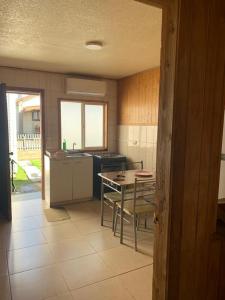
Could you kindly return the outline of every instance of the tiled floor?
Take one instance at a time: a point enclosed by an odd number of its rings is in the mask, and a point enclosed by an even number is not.
[[[65,221],[50,223],[46,220],[43,210],[44,202],[39,199],[13,202],[13,220],[11,225],[1,221],[0,226],[0,300],[73,300],[104,300],[151,300],[151,291],[153,239],[153,234],[140,231],[138,235],[138,242],[139,252],[135,252],[132,247],[132,225],[125,225],[125,245],[120,245],[118,236],[114,237],[110,228],[100,226],[100,201],[92,201],[81,204],[68,206],[68,211],[71,218]],[[108,211],[106,224],[110,224],[111,211]]]

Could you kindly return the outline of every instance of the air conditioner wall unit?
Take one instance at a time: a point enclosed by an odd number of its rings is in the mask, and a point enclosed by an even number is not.
[[[66,88],[66,94],[83,95],[101,96],[101,97],[105,96],[106,92],[106,81],[102,80],[81,79],[79,79],[81,78],[66,78],[65,86]]]

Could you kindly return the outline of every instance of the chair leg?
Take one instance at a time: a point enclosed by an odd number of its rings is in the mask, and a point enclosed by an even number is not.
[[[117,229],[118,217],[118,208],[116,209],[115,218],[114,231],[114,237],[116,234]]]
[[[101,186],[101,226],[103,226],[104,220],[104,203],[105,205],[104,200],[104,188],[103,181],[102,179]]]
[[[145,215],[144,224],[144,228],[147,229],[147,219]]]
[[[140,223],[140,216],[137,216],[137,231],[139,231]]]
[[[134,214],[133,219],[133,223],[134,237],[134,246],[136,252],[137,250],[137,218],[136,214]]]
[[[115,220],[116,208],[116,204],[114,201],[113,205],[112,214],[112,231],[114,231],[115,224]]]

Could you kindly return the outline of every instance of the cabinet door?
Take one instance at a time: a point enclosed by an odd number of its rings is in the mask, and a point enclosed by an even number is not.
[[[93,167],[92,158],[87,158],[83,159],[76,159],[74,160],[73,169],[73,199],[77,200],[82,199],[88,198],[92,198],[93,188]]]
[[[51,171],[51,192],[52,190],[51,197],[51,201],[53,204],[57,202],[62,202],[71,201],[72,199],[72,163],[69,161],[64,160],[66,161],[54,161],[52,162]]]

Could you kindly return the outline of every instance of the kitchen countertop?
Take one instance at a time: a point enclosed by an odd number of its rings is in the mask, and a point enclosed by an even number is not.
[[[90,154],[85,152],[66,153],[65,152],[65,156],[60,157],[56,157],[54,156],[55,152],[51,152],[47,151],[46,150],[45,155],[50,158],[48,159],[55,160],[67,160],[81,158],[86,158],[94,156]]]

